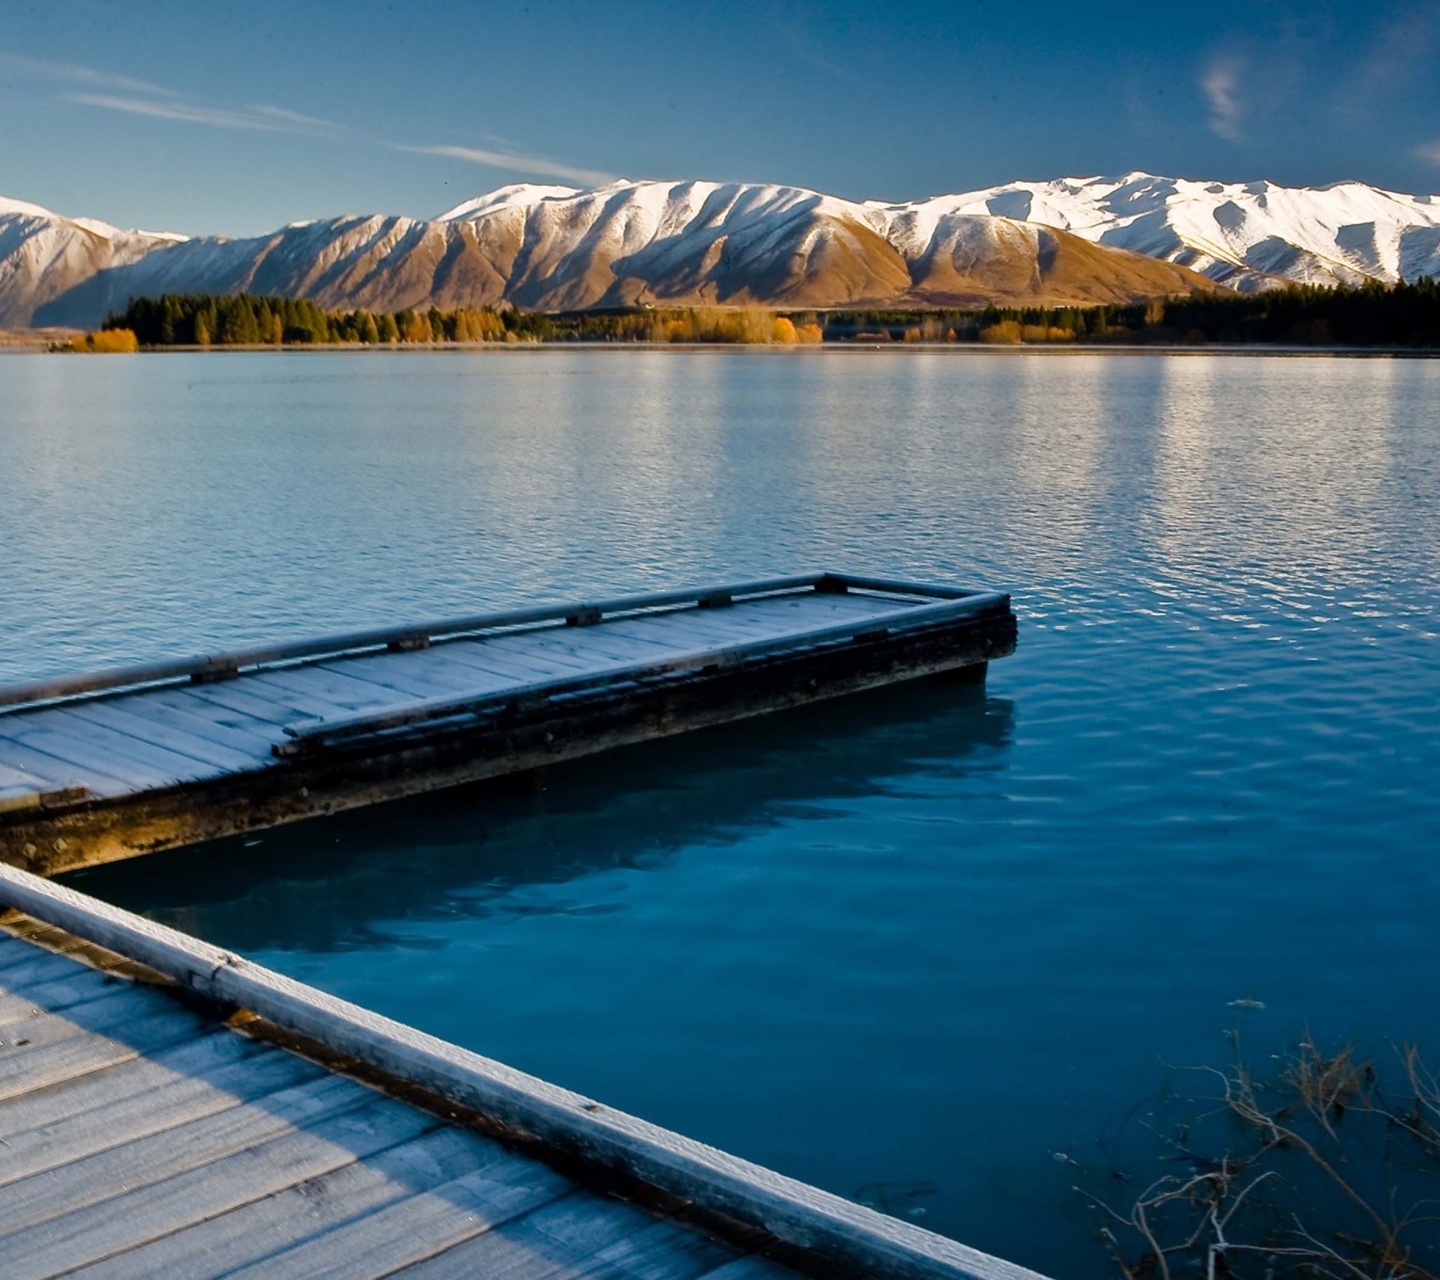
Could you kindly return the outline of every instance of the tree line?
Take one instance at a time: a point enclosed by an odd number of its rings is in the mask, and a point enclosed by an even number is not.
[[[941,341],[1008,344],[1055,342],[1134,344],[1174,344],[1303,345],[1431,349],[1440,348],[1440,284],[1432,277],[1410,284],[1387,285],[1372,281],[1356,287],[1291,286],[1250,294],[1219,292],[1122,305],[1052,308],[1014,308],[834,311],[826,314],[824,340]]]
[[[526,342],[797,344],[852,342],[1184,344],[1265,344],[1440,349],[1440,283],[1426,278],[1416,283],[1332,288],[1298,285],[1247,295],[1222,292],[1123,305],[1047,308],[1009,307],[801,311],[740,307],[618,308],[556,313],[484,308],[327,311],[312,300],[246,295],[189,294],[137,299],[107,318],[102,332],[131,332],[141,347],[194,346]],[[113,340],[79,340],[77,349],[114,349]]]
[[[311,300],[252,295],[175,294],[131,300],[123,312],[109,314],[101,331],[126,330],[133,332],[141,346],[215,346],[427,343],[504,341],[508,329],[501,315],[492,308],[406,309],[394,312],[373,312],[369,310],[327,311]]]

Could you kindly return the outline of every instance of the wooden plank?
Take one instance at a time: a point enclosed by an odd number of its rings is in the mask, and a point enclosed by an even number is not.
[[[508,653],[492,646],[491,642],[461,641],[442,645],[425,652],[423,658],[426,663],[439,665],[476,680],[479,687],[496,687],[565,672],[571,669],[547,658]]]
[[[0,978],[0,1036],[6,1035],[4,1029],[11,1024],[27,1021],[44,1014],[56,1014],[79,1005],[86,1005],[95,1000],[124,994],[128,986],[123,980],[102,971],[82,968],[80,972],[32,987],[22,995],[9,992]]]
[[[71,760],[59,758],[29,743],[22,741],[6,732],[12,725],[19,724],[24,717],[18,714],[0,715],[0,758],[13,766],[30,772],[45,782],[48,790],[77,785],[87,785],[96,795],[114,795],[127,793],[133,789],[133,784],[116,773],[79,765]]]
[[[465,667],[473,667],[490,672],[496,678],[509,684],[520,684],[532,680],[541,680],[548,675],[560,675],[576,669],[557,659],[511,646],[503,648],[496,643],[501,636],[483,641],[454,641],[431,649],[432,654]]]
[[[243,692],[257,698],[271,699],[274,703],[297,710],[306,716],[336,714],[343,707],[353,705],[353,700],[340,701],[326,696],[316,688],[304,693],[290,684],[273,681],[270,676],[287,673],[265,671],[248,675],[224,688],[224,696],[233,697],[235,693]],[[208,689],[205,695],[220,697],[219,693],[212,694]]]
[[[0,788],[21,788],[40,791],[48,789],[48,785],[44,779],[12,762],[0,761]]]
[[[547,1280],[561,1276],[586,1276],[585,1262],[609,1247],[645,1231],[657,1221],[652,1214],[618,1201],[602,1199],[586,1191],[576,1191],[425,1261],[395,1273],[404,1280],[470,1280],[482,1276],[487,1280]]]
[[[333,672],[320,665],[306,665],[270,670],[241,678],[248,684],[258,683],[293,691],[302,696],[322,698],[334,704],[361,707],[403,700],[414,695],[394,693],[381,685],[352,676]]]
[[[195,1038],[198,1033],[195,1019],[176,1014],[153,1017],[127,1025],[122,1036],[81,1035],[64,1039],[34,1050],[24,1049],[0,1057],[0,1102],[41,1089],[49,1089],[68,1080],[149,1054]]]
[[[9,1259],[16,1233],[77,1214],[79,1210],[113,1199],[119,1190],[133,1191],[196,1169],[212,1166],[219,1160],[348,1112],[376,1106],[377,1092],[344,1077],[329,1075],[245,1104],[32,1175],[11,1184],[0,1204],[0,1254]],[[382,1099],[383,1107],[407,1110],[403,1105]]]
[[[596,629],[606,636],[624,640],[646,647],[646,651],[659,650],[667,652],[678,652],[693,646],[692,633],[676,626],[670,614],[661,616],[629,618],[606,622]],[[711,639],[718,633],[710,632]]]
[[[735,595],[811,589],[831,575],[818,574],[611,598],[580,603],[550,604],[345,634],[300,641],[105,670],[0,687],[0,706],[17,705],[106,689],[208,675],[266,663],[379,647],[420,634],[438,637],[564,618],[578,610],[611,613],[683,602],[718,593]]]
[[[72,1280],[151,1280],[156,1276],[217,1276],[288,1250],[327,1231],[449,1181],[495,1159],[508,1158],[498,1145],[455,1127],[444,1127],[337,1169],[135,1247],[72,1273]]]
[[[698,648],[654,659],[605,667],[567,680],[543,681],[501,692],[498,696],[544,699],[591,689],[591,681],[632,682],[647,681],[780,656],[795,659],[805,647],[847,644],[866,635],[867,623],[852,621],[804,632],[800,637],[787,636],[710,648]],[[459,698],[419,700],[329,717],[317,724],[286,727],[293,744],[277,750],[277,754],[292,756],[304,751],[313,752],[385,731],[483,711],[491,700],[486,694]],[[1008,604],[1007,597],[991,596],[909,610],[904,618],[891,614],[878,618],[880,636],[944,625],[988,607]]]
[[[43,811],[57,806],[79,803],[91,798],[92,794],[87,786],[79,785],[72,787],[40,790],[30,787],[14,787],[0,788],[0,814],[20,815],[23,820],[43,820]]]
[[[384,687],[392,697],[395,693],[423,697],[475,689],[479,682],[472,676],[468,679],[451,665],[444,668],[422,661],[432,651],[424,650],[412,653],[375,655],[357,659],[347,659],[318,664],[325,670],[358,678]]]
[[[508,654],[529,662],[567,669],[577,674],[593,669],[593,663],[576,655],[567,648],[551,646],[545,643],[554,633],[548,631],[519,633],[500,637],[487,638],[484,642],[484,649],[487,653]],[[533,678],[542,679],[547,677],[542,673]]]
[[[101,999],[76,1006],[64,1013],[43,1013],[0,1028],[0,1079],[24,1080],[26,1073],[26,1063],[48,1047],[71,1039],[109,1037],[120,1039],[156,1019],[171,1020],[177,1027],[185,1020],[200,1033],[201,1021],[171,998],[153,992],[132,989],[120,1000]]]
[[[203,692],[218,686],[201,686],[160,689],[144,693],[143,699],[147,704],[161,706],[195,721],[232,733],[243,735],[246,739],[270,741],[276,723],[266,714],[259,715],[229,707],[203,697]],[[274,709],[270,704],[261,704],[269,711]],[[218,687],[233,688],[233,682]]]
[[[106,725],[77,714],[75,709],[66,707],[33,713],[33,720],[47,731],[65,735],[78,743],[83,742],[87,747],[122,756],[126,767],[143,766],[160,776],[178,781],[213,773],[216,766],[177,747],[156,745],[141,739],[129,730]]]
[[[577,1224],[559,1240],[551,1232],[513,1233],[510,1227],[480,1237],[427,1264],[397,1273],[404,1280],[466,1280],[483,1276],[487,1280],[695,1280],[736,1257],[735,1251],[696,1230],[673,1222],[654,1219],[613,1239],[605,1229],[608,1205],[589,1196],[576,1212]],[[594,1244],[586,1248],[586,1226],[594,1233]],[[616,1215],[618,1221],[630,1227],[629,1215]],[[514,1227],[523,1228],[526,1218]]]
[[[488,1164],[431,1190],[425,1191],[232,1273],[234,1280],[376,1280],[441,1252],[564,1195],[574,1186],[563,1176],[535,1161],[511,1157]]]
[[[33,945],[25,944],[23,952],[17,953],[19,958],[9,961],[0,970],[0,985],[10,994],[23,995],[29,987],[69,976],[82,966],[81,962],[63,953],[56,953]]]
[[[374,1094],[372,1100],[345,1113],[307,1122],[304,1129],[254,1143],[162,1180],[131,1172],[107,1189],[109,1196],[82,1209],[71,1207],[60,1216],[7,1232],[0,1240],[7,1280],[38,1280],[94,1262],[344,1166],[400,1142],[408,1141],[439,1124],[435,1117]],[[135,1151],[139,1143],[92,1159]],[[0,1225],[10,1215],[0,1207]]]
[[[136,1057],[0,1103],[0,1139],[53,1123],[184,1078],[201,1078],[236,1062],[281,1051],[216,1024],[198,1038],[188,1038],[171,1047],[153,1050],[144,1057]]]
[[[86,781],[85,773],[118,778],[129,791],[168,787],[197,770],[214,772],[194,761],[194,770],[174,767],[170,763],[157,767],[146,762],[138,750],[128,753],[112,741],[97,741],[103,731],[93,726],[89,735],[83,736],[58,727],[50,717],[54,713],[41,711],[0,723],[1,736],[22,746],[46,753],[71,765],[80,781]]]
[[[285,692],[260,686],[252,677],[246,677],[243,683],[239,680],[223,683],[197,686],[184,692],[190,696],[224,711],[248,715],[271,726],[282,726],[315,715],[313,711],[299,705],[293,697]]]
[[[471,667],[445,658],[433,648],[412,652],[380,655],[355,661],[354,672],[364,678],[391,684],[393,688],[419,696],[431,696],[436,689],[474,689],[484,687],[503,678],[494,674],[481,674]]]
[[[617,634],[630,636],[638,640],[647,640],[677,653],[697,648],[712,648],[727,644],[771,637],[775,631],[751,625],[747,627],[716,625],[707,615],[699,615],[693,619],[668,616],[662,617],[646,617],[605,624],[606,628],[613,628]]]
[[[533,676],[524,680],[516,679],[516,684],[533,684],[549,680],[570,679],[587,675],[598,670],[619,664],[619,660],[593,647],[571,638],[571,632],[563,635],[534,633],[523,636],[505,637],[505,651],[533,663],[563,665],[563,670]]]
[[[663,661],[667,654],[678,651],[676,646],[660,646],[608,633],[608,623],[591,628],[576,628],[562,635],[543,637],[537,634],[531,638],[531,643],[544,647],[547,651],[571,654],[584,660],[595,668],[646,662]]]
[[[158,690],[144,695],[127,695],[74,706],[103,706],[121,708],[135,715],[170,726],[191,736],[243,755],[263,757],[278,734],[276,725],[234,712],[194,697],[186,690]]]
[[[42,1126],[8,1134],[0,1151],[0,1188],[39,1173],[160,1133],[325,1076],[325,1068],[278,1049],[266,1054],[249,1057],[200,1078],[183,1076],[138,1095],[131,1095]]]
[[[719,611],[738,617],[769,617],[813,620],[816,626],[883,613],[901,614],[935,606],[939,603],[962,604],[957,600],[940,602],[932,600],[921,603],[852,594],[814,594],[804,596],[786,597],[737,603],[732,611]]]
[[[267,670],[242,678],[246,682],[255,681],[282,690],[290,690],[298,696],[323,699],[334,704],[348,704],[388,701],[415,695],[401,694],[378,679],[365,679],[358,671],[352,675],[329,670],[329,664],[315,663]]]
[[[266,756],[256,751],[239,751],[193,733],[188,729],[146,713],[148,699],[130,699],[134,709],[119,700],[73,704],[65,713],[75,719],[113,730],[150,745],[179,754],[214,768],[231,771],[253,768],[257,762],[263,762]]]
[[[1037,1274],[762,1168],[357,1007],[161,925],[11,867],[0,865],[0,901],[148,965],[198,993],[241,1007],[337,1052],[406,1080],[464,1109],[516,1128],[607,1170],[618,1170],[712,1212],[754,1226],[858,1272],[873,1271],[898,1280],[1038,1280]]]

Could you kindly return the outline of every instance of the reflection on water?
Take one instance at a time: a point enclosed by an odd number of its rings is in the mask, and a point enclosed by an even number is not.
[[[479,788],[92,872],[78,882],[369,1006],[666,1124],[1061,1276],[1109,1274],[1063,1160],[1123,1128],[1161,1081],[1160,1064],[1222,1061],[1236,998],[1263,1000],[1246,1033],[1259,1053],[1309,1025],[1320,1038],[1430,1038],[1440,983],[1439,834],[1440,364],[1422,361],[884,352],[547,352],[183,355],[131,360],[0,359],[0,678],[514,602],[832,565],[1012,589],[1022,621],[1019,653],[993,667],[988,690],[923,685],[660,743],[550,771],[540,792]]]
[[[551,768],[543,774],[476,786],[89,870],[72,877],[85,890],[202,937],[222,937],[243,952],[440,946],[408,925],[455,918],[623,910],[623,903],[595,904],[565,887],[600,870],[655,871],[691,847],[732,843],[753,832],[826,819],[840,803],[885,792],[921,769],[941,784],[999,771],[1011,736],[1013,705],[973,686],[931,681],[804,708],[768,721],[758,739],[754,724],[733,725]],[[378,931],[376,921],[403,922],[393,931]],[[322,893],[328,910],[313,909]]]

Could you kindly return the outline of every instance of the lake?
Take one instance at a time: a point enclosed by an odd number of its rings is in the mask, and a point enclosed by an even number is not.
[[[1112,1274],[1075,1181],[1100,1171],[1166,1080],[1166,1064],[1223,1064],[1237,1020],[1257,1053],[1292,1042],[1306,1024],[1322,1042],[1418,1039],[1440,1058],[1440,812],[1440,362],[1380,359],[883,351],[196,352],[94,360],[26,354],[0,359],[0,680],[549,599],[831,568],[1011,590],[1021,644],[980,689],[919,684],[555,768],[536,789],[479,788],[80,873],[70,882],[355,1001],[719,1146],[1059,1276]]]

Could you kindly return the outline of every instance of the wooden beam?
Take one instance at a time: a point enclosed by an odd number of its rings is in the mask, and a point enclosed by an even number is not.
[[[276,644],[218,654],[107,669],[78,675],[58,677],[0,688],[0,707],[18,706],[111,689],[189,679],[199,683],[230,678],[244,668],[319,656],[408,644],[423,636],[430,643],[436,638],[545,622],[560,622],[579,610],[603,615],[698,602],[700,597],[719,591],[746,597],[812,588],[824,575],[809,574],[734,584],[617,597],[581,604],[551,604],[435,621],[430,623],[332,635],[308,641]]]
[[[832,641],[850,639],[885,639],[891,634],[917,631],[963,618],[1008,609],[1009,596],[998,593],[973,593],[964,598],[926,606],[916,606],[778,638],[690,650],[653,661],[613,665],[575,678],[537,681],[497,691],[456,698],[445,697],[408,702],[393,707],[286,726],[284,731],[293,742],[274,747],[276,756],[294,755],[297,749],[313,749],[338,740],[462,714],[494,713],[519,700],[553,697],[601,684],[650,679],[700,670],[738,665],[746,660],[782,653],[816,649]]]
[[[786,1177],[331,996],[192,937],[13,868],[0,866],[0,902],[142,963],[207,998],[250,1011],[291,1032],[425,1090],[490,1121],[534,1137],[564,1157],[627,1176],[710,1211],[754,1227],[850,1273],[872,1273],[900,1280],[1041,1280],[1036,1273]]]

